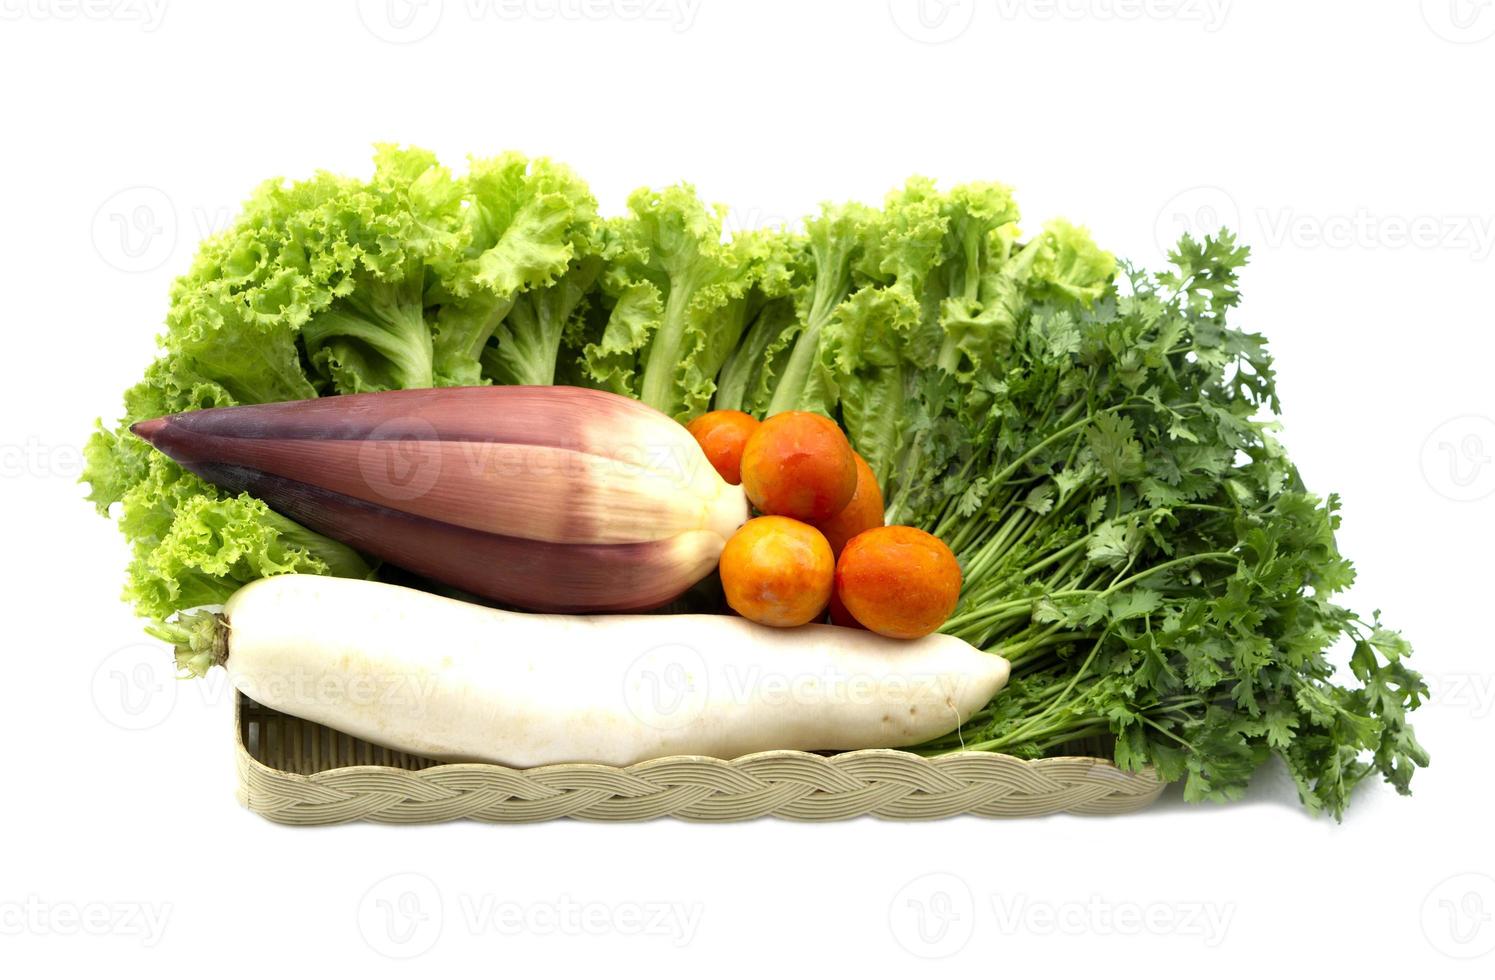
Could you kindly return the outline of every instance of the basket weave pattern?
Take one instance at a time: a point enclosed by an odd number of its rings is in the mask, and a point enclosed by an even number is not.
[[[576,763],[518,770],[492,764],[441,764],[378,747],[319,725],[274,712],[240,696],[237,705],[239,800],[248,808],[276,822],[305,825],[365,820],[394,823],[425,823],[467,818],[491,822],[525,822],[569,817],[589,820],[630,821],[669,816],[694,821],[733,821],[768,816],[817,822],[867,815],[896,819],[931,819],[967,813],[995,817],[1035,816],[1054,813],[1115,814],[1140,809],[1155,800],[1163,787],[1152,772],[1127,773],[1098,758],[1060,757],[1029,761],[979,751],[927,758],[889,748],[824,755],[795,751],[762,752],[731,760],[679,755],[623,768]]]

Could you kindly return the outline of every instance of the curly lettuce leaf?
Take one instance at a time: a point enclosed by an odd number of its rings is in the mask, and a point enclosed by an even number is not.
[[[868,279],[885,285],[899,280],[916,293],[940,258],[947,231],[947,221],[943,207],[943,197],[932,180],[922,177],[912,177],[900,188],[891,191],[885,198],[882,217],[868,242],[858,269]]]
[[[751,289],[770,251],[765,233],[741,235],[723,244],[721,208],[707,209],[689,185],[680,184],[657,191],[642,189],[629,197],[629,216],[608,223],[607,266],[601,285],[611,313],[600,338],[587,345],[584,356],[590,380],[604,388],[635,395],[650,406],[683,420],[706,410],[715,389],[715,379],[745,329],[751,309]]]
[[[857,280],[865,284],[837,307],[825,328],[819,364],[835,382],[842,421],[859,453],[866,459],[886,492],[897,482],[909,452],[911,393],[917,389],[917,378],[934,360],[937,303],[926,298],[936,292],[928,286],[938,269],[951,233],[946,199],[929,179],[916,177],[888,195],[878,219],[866,226],[867,241],[855,263]]]
[[[766,248],[752,292],[749,325],[738,344],[727,356],[718,375],[713,408],[738,410],[761,416],[765,415],[773,393],[773,382],[782,371],[799,326],[794,297],[796,269],[803,249],[803,238],[787,232],[765,237]]]
[[[826,368],[833,374],[840,397],[841,420],[852,442],[877,477],[880,486],[887,487],[903,452],[907,420],[905,408],[910,378],[917,371],[905,356],[909,333],[919,319],[919,302],[908,290],[896,287],[864,288],[839,305],[826,329]]]
[[[821,336],[836,309],[854,288],[853,267],[862,257],[869,234],[878,219],[875,210],[856,203],[837,206],[825,205],[815,219],[807,222],[803,243],[793,271],[793,292],[798,323],[793,342],[774,383],[772,396],[765,412],[770,415],[789,410],[813,411],[830,415],[838,398],[832,373],[827,369]]]
[[[120,530],[130,543],[132,554],[123,595],[142,616],[162,621],[179,610],[222,602],[244,584],[266,575],[293,572],[368,577],[372,567],[351,548],[311,531],[270,510],[265,504],[246,495],[228,497],[187,471],[121,426],[111,431],[100,426],[84,446],[85,470],[82,479],[90,484],[88,498],[102,515],[117,514]],[[128,418],[151,418],[165,413],[234,404],[226,391],[163,358],[151,366],[144,381],[125,394]]]
[[[293,573],[334,575],[363,578],[371,575],[371,567],[352,549],[307,529],[270,510],[266,504],[246,494],[227,498],[168,462],[151,461],[151,476],[125,495],[120,525],[135,543],[125,595],[141,615],[161,620],[180,610],[221,603],[246,583],[272,575]]]
[[[728,357],[718,377],[717,388],[712,404],[715,408],[737,410],[760,416],[766,415],[776,379],[782,371],[789,355],[789,348],[798,332],[799,324],[792,300],[786,297],[778,297],[763,303],[739,344]]]
[[[1030,262],[1010,262],[1019,234],[1019,211],[1009,188],[998,184],[981,183],[958,186],[951,191],[943,205],[948,225],[943,260],[930,277],[942,337],[937,362],[941,369],[967,380],[992,373],[999,353],[1011,344],[1022,298],[1021,289]]]
[[[486,347],[509,314],[522,291],[547,287],[576,269],[599,248],[596,203],[587,187],[569,168],[542,158],[531,160],[514,152],[489,159],[472,159],[464,185],[463,245],[438,266],[438,281],[430,296],[439,302],[434,339],[434,368],[439,385],[472,385],[485,383],[481,365]],[[499,364],[515,364],[540,353],[533,349],[500,356]],[[533,377],[555,373],[553,360],[548,369],[536,362],[526,365],[522,376]],[[575,277],[550,298],[557,301],[575,289]],[[589,260],[585,267],[595,279],[595,263]]]
[[[576,262],[552,284],[520,294],[495,333],[497,344],[490,344],[483,352],[481,362],[485,375],[497,384],[547,385],[555,383],[561,350],[568,334],[573,335],[586,310],[587,297],[601,270],[602,261],[600,255],[590,255]]]
[[[285,233],[299,239],[305,231],[324,257],[334,303],[312,315],[301,329],[308,356],[321,375],[340,393],[432,386],[435,382],[432,334],[425,313],[426,268],[457,247],[462,210],[461,185],[426,151],[380,147],[373,180],[328,196],[317,208],[286,217]]]
[[[129,423],[172,413],[233,404],[312,398],[321,393],[431,384],[431,332],[425,316],[424,287],[461,241],[462,189],[428,152],[379,146],[372,178],[362,180],[321,173],[301,181],[268,180],[253,192],[232,227],[203,241],[187,273],[174,282],[160,356],[125,395],[123,419],[115,429],[99,428],[86,444],[84,482],[90,483],[89,499],[100,512],[115,514],[134,554],[125,593],[142,615],[160,619],[196,604],[221,601],[242,584],[267,574],[296,571],[365,576],[370,566],[353,551],[286,519],[251,498],[226,498],[127,432]]]
[[[1039,291],[1040,298],[1063,297],[1088,307],[1103,296],[1113,281],[1116,271],[1116,261],[1114,255],[1098,247],[1086,229],[1062,219],[1055,219],[1046,224],[1041,235],[1036,241],[1038,252],[1033,265],[1033,275],[1045,287]]]
[[[368,578],[372,567],[353,549],[316,533],[270,510],[266,504],[246,494],[227,497],[125,430],[98,429],[85,447],[85,479],[91,483],[89,499],[106,516],[117,505],[119,527],[131,544],[132,557],[123,594],[141,616],[163,621],[177,611],[222,602],[245,584],[264,576],[294,572]]]

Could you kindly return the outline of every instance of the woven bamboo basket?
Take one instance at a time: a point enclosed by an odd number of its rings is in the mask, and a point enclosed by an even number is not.
[[[491,764],[443,764],[387,749],[260,705],[240,694],[236,704],[238,796],[243,806],[273,821],[293,825],[320,825],[362,820],[392,823],[429,823],[465,818],[490,822],[528,822],[568,817],[587,820],[632,821],[668,816],[693,821],[725,822],[769,816],[812,822],[866,816],[911,820],[970,814],[992,817],[1021,817],[1061,813],[1108,815],[1138,810],[1156,799],[1164,786],[1150,769],[1130,774],[1099,757],[1067,756],[1030,761],[980,751],[926,758],[899,750],[864,750],[825,755],[798,751],[763,751],[729,761],[692,755],[669,757],[625,767],[573,763],[518,770]]]

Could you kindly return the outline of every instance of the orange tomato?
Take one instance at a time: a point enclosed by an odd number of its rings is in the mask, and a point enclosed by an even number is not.
[[[713,466],[725,481],[734,485],[741,484],[740,468],[744,446],[752,433],[760,424],[756,419],[744,412],[733,410],[717,410],[703,414],[689,423],[687,429],[696,440]]]
[[[810,412],[784,412],[767,419],[750,435],[744,448],[741,466],[742,485],[750,501],[762,513],[790,517],[813,524],[827,521],[844,509],[856,490],[857,480],[855,457],[847,438],[830,418]]]
[[[944,623],[957,604],[962,580],[959,565],[951,550],[935,536],[913,527],[892,526],[870,529],[851,539],[844,548],[835,569],[835,592],[850,615],[867,628],[884,636],[911,640],[932,633]]]
[[[837,591],[833,587],[828,608],[831,623],[842,627],[865,630],[866,628],[851,615],[841,600]]]
[[[809,525],[781,516],[764,516],[748,521],[727,542],[719,563],[720,576],[728,604],[743,617],[768,626],[789,627],[803,625],[822,615],[830,598],[835,561],[824,535]]]
[[[857,473],[856,485],[851,499],[843,509],[827,521],[817,525],[829,542],[834,553],[839,556],[847,542],[862,531],[882,526],[884,522],[884,499],[872,469],[859,454],[853,452]]]

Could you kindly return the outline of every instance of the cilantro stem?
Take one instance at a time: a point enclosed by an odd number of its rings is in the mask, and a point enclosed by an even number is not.
[[[1105,638],[1104,632],[1096,640],[1089,653],[1078,669],[1070,676],[1066,685],[1057,698],[1047,707],[1024,723],[1016,727],[1006,738],[1017,739],[1031,735],[1035,726],[1045,719],[1057,708],[1062,705],[1072,692],[1075,686],[1088,670],[1098,653]]]
[[[1077,552],[1085,547],[1089,541],[1089,536],[1076,541],[1067,546],[1036,561],[1020,571],[1019,574],[1025,577],[1029,576],[1061,559]]]

